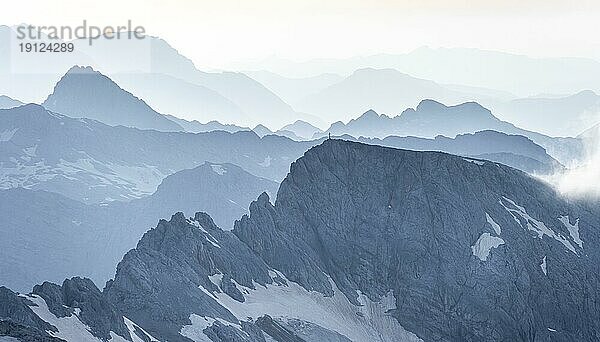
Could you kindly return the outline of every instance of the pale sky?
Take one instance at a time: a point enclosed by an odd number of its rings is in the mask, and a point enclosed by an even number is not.
[[[340,58],[381,53],[403,53],[425,45],[432,47],[469,47],[518,53],[533,56],[574,56],[600,59],[600,40],[598,36],[600,16],[600,1],[584,0],[504,0],[500,1],[434,0],[409,1],[303,0],[294,1],[276,0],[237,1],[231,0],[135,0],[131,1],[30,0],[3,2],[0,14],[0,24],[13,25],[24,23],[36,25],[61,25],[78,26],[85,18],[91,25],[110,26],[124,25],[129,18],[136,24],[143,25],[148,33],[163,38],[203,69],[226,69],[233,63],[273,56],[300,61],[316,58]]]

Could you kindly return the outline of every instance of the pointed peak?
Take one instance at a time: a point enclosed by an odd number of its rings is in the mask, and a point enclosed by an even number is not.
[[[267,192],[263,192],[258,198],[256,202],[260,204],[265,204],[270,203],[270,198]]]
[[[269,128],[268,128],[265,126],[261,124],[259,124],[252,129],[254,130],[266,130],[270,131]]]
[[[360,119],[364,119],[377,118],[380,116],[377,112],[372,109],[369,109],[369,110],[362,114],[359,118]]]
[[[186,221],[185,214],[184,216],[183,212],[178,212],[174,214],[173,214],[171,218],[170,222],[184,222]]]

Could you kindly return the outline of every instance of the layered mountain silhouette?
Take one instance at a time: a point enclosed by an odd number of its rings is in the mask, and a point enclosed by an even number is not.
[[[23,105],[23,103],[17,100],[16,100],[4,95],[0,95],[0,109],[8,109],[16,107]]]
[[[600,96],[593,91],[587,90],[569,96],[537,97],[518,99],[503,104],[499,104],[495,106],[496,111],[511,122],[518,126],[552,136],[576,136],[588,128],[600,122]]]
[[[110,75],[133,92],[147,99],[152,106],[156,105],[163,112],[180,117],[195,117],[204,121],[216,120],[231,123],[250,125],[268,121],[277,127],[296,120],[296,114],[292,108],[264,86],[243,73],[227,72],[206,72],[198,70],[191,60],[182,55],[165,41],[159,38],[147,36],[144,40],[116,40],[98,39],[92,48],[83,42],[76,46],[87,54]],[[165,81],[172,86],[157,91],[154,81]],[[199,87],[211,90],[211,94]]]
[[[370,109],[385,113],[395,113],[401,108],[413,107],[425,98],[434,99],[445,102],[462,102],[473,99],[468,95],[448,89],[432,81],[416,78],[392,69],[379,69],[368,68],[358,70],[342,81],[334,84],[312,95],[308,96],[295,106],[297,110],[315,114],[330,120],[348,119],[351,113],[364,112]]]
[[[206,123],[202,123],[196,120],[189,121],[184,119],[178,118],[174,116],[170,115],[164,115],[168,118],[181,126],[187,132],[195,133],[199,133],[215,131],[224,131],[228,132],[233,133],[241,131],[250,131],[251,129],[247,127],[243,127],[232,124],[224,124],[217,121],[210,121]]]
[[[217,131],[205,133],[163,132],[130,128],[120,126],[114,127],[89,119],[75,119],[49,111],[38,105],[26,105],[8,110],[0,110],[0,161],[4,165],[0,174],[0,188],[23,187],[36,190],[45,190],[62,194],[70,198],[89,203],[106,203],[117,200],[126,201],[152,194],[163,179],[174,172],[199,166],[208,160],[217,163],[233,163],[255,175],[280,182],[289,170],[289,164],[315,143],[309,142],[296,142],[284,137],[270,136],[261,139],[255,133],[248,131],[232,133]]]
[[[308,140],[312,139],[317,135],[321,134],[323,131],[307,122],[300,120],[298,120],[293,123],[286,125],[279,130],[274,133],[277,134],[286,136],[286,132],[291,132],[295,136],[299,138],[304,140]]]
[[[397,116],[390,117],[372,110],[367,111],[359,117],[351,120],[346,124],[339,122],[334,123],[327,132],[338,135],[343,134],[349,134],[355,136],[376,137],[383,138],[390,135],[403,136],[413,136],[431,138],[440,135],[451,137],[465,133],[471,133],[485,129],[495,129],[502,132],[510,128],[517,129],[513,125],[501,121],[494,116],[491,111],[476,103],[470,102],[452,106],[448,106],[433,100],[422,100],[414,109],[409,108]]]
[[[252,129],[258,136],[262,138],[263,137],[267,135],[272,135],[273,133],[270,129],[265,126],[261,124],[258,125]]]
[[[565,165],[571,164],[583,158],[583,144],[578,138],[556,138],[519,128],[512,124],[501,120],[494,116],[490,110],[475,102],[469,102],[452,106],[448,106],[433,100],[423,100],[414,108],[407,109],[399,115],[391,117],[369,110],[359,117],[351,120],[347,123],[339,122],[333,123],[326,132],[338,136],[346,134],[356,137],[384,138],[388,136],[411,136],[427,138],[433,138],[439,135],[454,137],[460,134],[476,132],[486,130],[492,130],[509,134],[525,136],[546,149],[550,155]]]
[[[31,290],[32,286],[47,280],[61,283],[64,278],[80,274],[94,279],[98,281],[103,280],[95,273],[102,270],[101,264],[105,255],[104,249],[110,247],[108,218],[103,209],[89,206],[56,193],[17,188],[0,191],[0,208],[5,215],[0,215],[0,230],[3,237],[0,242],[0,284],[21,292]],[[105,270],[105,276],[110,276],[112,272]],[[98,244],[102,239],[106,242]]]
[[[76,48],[72,53],[20,53],[16,54],[18,47],[16,43],[20,40],[17,36],[16,27],[0,25],[0,94],[9,96],[25,103],[40,103],[46,98],[59,78],[70,68],[74,65],[93,65],[93,61],[89,57]],[[50,39],[42,33],[36,41],[44,44],[61,42],[54,39]]]
[[[59,193],[69,198],[88,203],[108,203],[114,201],[127,201],[154,193],[163,179],[174,172],[198,166],[209,160],[215,163],[229,163],[237,165],[255,175],[279,182],[289,170],[289,165],[309,148],[320,143],[324,138],[307,141],[295,141],[267,132],[261,139],[255,132],[245,131],[229,133],[222,130],[204,133],[162,132],[110,126],[88,119],[76,119],[50,112],[39,105],[26,105],[16,108],[0,111],[0,161],[4,166],[0,175],[0,189],[22,187]],[[426,141],[418,146],[403,143],[411,139],[391,138],[383,141],[373,140],[376,144],[388,145],[390,141],[402,141],[397,147],[438,150],[502,162],[528,172],[546,172],[555,165],[553,158],[566,165],[560,157],[575,158],[582,148],[583,141],[576,139],[555,139],[520,130],[506,124],[507,130],[512,134],[521,132],[535,142],[540,140],[552,159],[524,138],[491,134],[477,135],[473,138],[482,149],[475,151],[467,146],[473,142],[465,138],[451,144],[445,144],[443,138],[431,143]],[[380,124],[385,129],[393,128],[397,119],[373,116],[376,120],[367,120],[366,130],[352,122],[347,126],[354,130],[333,132],[334,137],[346,133],[367,136],[370,128]],[[426,127],[432,135],[447,133],[443,111],[440,120]],[[489,125],[480,125],[472,130],[489,129]],[[502,129],[494,124],[498,122],[491,117],[492,128]],[[463,115],[469,117],[470,110]],[[505,140],[501,145],[493,146]]]
[[[76,118],[90,118],[114,126],[119,125],[144,129],[152,129],[160,131],[183,131],[182,127],[161,114],[155,111],[143,101],[121,88],[109,78],[94,70],[90,67],[76,67],[70,69],[56,85],[52,94],[46,99],[42,105],[52,111]]]
[[[157,73],[122,73],[120,74],[112,74],[111,78],[127,89],[133,89],[136,95],[148,101],[151,106],[161,113],[168,113],[181,117],[192,118],[198,121],[206,122],[216,120],[223,122],[248,122],[248,116],[236,103],[214,90],[202,85],[192,83],[173,76]]]
[[[380,54],[342,59],[319,59],[302,62],[293,62],[275,58],[271,58],[259,64],[253,62],[253,67],[266,70],[290,77],[308,77],[325,73],[334,73],[346,76],[359,69],[368,68],[386,69],[391,68],[420,78],[432,80],[441,84],[450,84],[482,88],[493,89],[514,94],[520,97],[532,96],[538,94],[570,94],[586,89],[600,91],[596,81],[600,71],[600,61],[588,58],[563,58],[559,57],[539,58],[502,52],[468,48],[438,48],[422,47],[405,54]]]
[[[148,36],[143,39],[96,39],[91,47],[86,39],[74,41],[75,52],[64,56],[54,54],[30,56],[24,55],[19,57],[18,64],[9,57],[10,49],[3,49],[0,55],[0,93],[29,102],[41,102],[49,94],[59,78],[73,65],[91,65],[98,69],[134,94],[144,99],[150,106],[163,113],[168,113],[178,117],[191,118],[205,122],[215,120],[252,126],[262,122],[270,121],[274,127],[279,127],[299,119],[292,108],[266,87],[242,73],[226,72],[205,72],[198,69],[191,60],[183,56],[163,39]],[[0,26],[0,46],[9,46],[16,40],[16,31],[6,26]]]
[[[545,149],[524,136],[512,135],[494,131],[482,131],[472,134],[462,134],[452,138],[441,136],[431,139],[412,137],[403,137],[391,136],[381,139],[361,138],[357,141],[378,145],[412,150],[429,151],[440,151],[463,156],[498,162],[529,173],[547,175],[564,170],[564,166],[548,154]]]
[[[119,208],[130,217],[147,218],[147,227],[153,225],[158,218],[167,217],[174,212],[180,211],[191,216],[199,210],[209,213],[221,229],[232,230],[234,221],[247,212],[249,203],[256,198],[259,193],[266,192],[275,197],[279,183],[267,179],[255,176],[233,164],[207,162],[193,169],[182,170],[165,178],[158,187],[157,191],[150,196],[127,203],[114,203],[112,207]]]
[[[303,141],[310,140],[321,137],[323,134],[322,130],[305,121],[298,120],[293,123],[283,126],[280,130],[273,131],[261,124],[257,125],[253,130],[255,133],[261,137],[268,135],[276,135],[286,137],[293,140],[298,141]]]
[[[170,216],[173,212],[182,211],[190,215],[199,210],[209,213],[223,229],[232,230],[235,221],[248,212],[249,205],[260,193],[267,192],[274,198],[278,186],[276,182],[254,176],[232,164],[206,163],[196,168],[180,171],[164,179],[154,194],[140,199],[124,203],[116,202],[104,206],[87,205],[55,193],[17,188],[0,191],[0,208],[2,212],[14,214],[0,216],[0,232],[5,238],[0,241],[0,283],[15,290],[24,291],[45,280],[59,282],[68,277],[79,275],[93,279],[98,284],[102,284],[114,275],[114,268],[125,252],[134,247],[143,234],[161,218]]]
[[[265,70],[259,71],[250,71],[245,73],[264,85],[288,103],[294,106],[310,95],[317,93],[330,86],[342,81],[344,77],[336,74],[326,73],[310,77],[296,78],[285,77]]]
[[[54,336],[77,342],[91,336],[133,339],[134,332],[139,338],[175,341],[205,340],[216,341],[483,341],[516,340],[597,341],[600,311],[589,303],[600,283],[597,275],[600,214],[595,204],[566,200],[546,184],[510,167],[436,152],[410,151],[329,139],[295,162],[279,189],[274,205],[264,193],[250,205],[250,213],[236,222],[233,232],[221,231],[207,214],[199,213],[187,219],[181,212],[159,222],[119,263],[114,279],[100,292],[91,282],[80,278],[69,279],[60,286],[47,283],[34,288],[32,295],[18,295],[7,289],[0,289],[0,304],[11,309],[0,312],[12,325],[5,329],[9,337],[24,331],[30,334],[49,332]]]

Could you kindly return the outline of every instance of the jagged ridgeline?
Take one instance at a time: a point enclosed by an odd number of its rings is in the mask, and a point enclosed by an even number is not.
[[[292,164],[290,172],[280,186],[274,205],[265,193],[250,205],[250,213],[236,222],[234,231],[225,231],[216,226],[208,215],[198,212],[192,219],[178,213],[146,233],[135,248],[127,253],[119,264],[114,278],[101,292],[86,279],[72,278],[60,286],[47,283],[35,288],[31,295],[18,295],[6,289],[0,289],[0,335],[19,336],[52,336],[71,341],[331,341],[594,341],[600,340],[600,250],[599,245],[600,211],[596,205],[564,200],[549,186],[522,172],[496,163],[435,152],[417,152],[328,139]]]

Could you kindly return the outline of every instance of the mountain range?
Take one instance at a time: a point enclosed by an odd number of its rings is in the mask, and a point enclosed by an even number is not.
[[[101,39],[95,40],[93,46],[89,45],[86,39],[73,41],[76,52],[63,56],[50,55],[23,56],[16,61],[11,61],[10,48],[1,50],[0,58],[0,93],[17,98],[25,102],[40,102],[46,97],[65,71],[74,65],[92,65],[102,72],[161,112],[192,120],[211,121],[217,119],[222,122],[252,125],[269,121],[274,127],[284,125],[298,119],[298,114],[287,104],[261,84],[242,73],[230,72],[204,72],[197,69],[194,64],[165,41],[159,38],[148,36],[144,38],[124,41],[119,40]],[[12,28],[0,25],[0,46],[10,47],[16,39],[16,31]]]
[[[501,52],[456,48],[421,48],[408,53],[291,62],[275,57],[223,71],[196,64],[176,49],[187,42],[150,36],[134,39],[112,39],[106,32],[96,39],[73,39],[70,53],[21,53],[16,28],[0,25],[0,310],[0,342],[395,342],[600,341],[600,188],[596,185],[600,172],[600,61],[582,58],[536,58]],[[43,35],[35,43],[58,42]]]
[[[336,74],[326,73],[310,77],[300,78],[291,78],[267,71],[263,70],[259,71],[250,71],[245,73],[267,87],[285,101],[293,106],[301,101],[308,96],[319,92],[335,84],[344,80],[344,77]]]
[[[449,89],[432,81],[416,78],[393,69],[381,69],[367,68],[357,70],[345,79],[304,98],[295,104],[295,108],[300,111],[315,114],[332,122],[336,120],[347,120],[355,113],[364,112],[370,109],[385,113],[395,113],[403,108],[414,107],[423,99],[434,99],[438,101],[454,103],[477,100],[472,94],[463,93]]]
[[[410,137],[389,136],[384,139],[359,138],[358,141],[371,144],[418,151],[439,151],[472,158],[488,160],[504,164],[531,174],[546,175],[564,171],[565,167],[547,153],[545,149],[524,136],[512,135],[494,131],[480,131],[473,134],[465,134],[457,135],[454,139],[443,136],[438,136],[433,139]]]
[[[581,140],[576,138],[556,138],[519,128],[510,123],[500,120],[488,109],[475,102],[469,102],[451,106],[447,106],[434,100],[423,100],[414,108],[407,109],[399,115],[391,117],[386,115],[381,115],[371,109],[359,117],[351,120],[347,123],[339,122],[333,123],[326,132],[336,136],[346,134],[356,137],[378,138],[382,139],[388,136],[411,136],[427,138],[433,138],[439,135],[454,137],[460,134],[476,132],[486,130],[492,130],[509,134],[525,136],[544,148],[554,158],[564,165],[572,165],[582,161],[584,148]]]
[[[371,109],[394,117],[402,108],[415,107],[422,99],[430,99],[445,103],[455,104],[465,102],[478,102],[491,110],[498,118],[512,123],[519,127],[551,136],[575,137],[586,129],[600,122],[599,98],[594,91],[574,89],[572,95],[560,95],[540,94],[524,97],[493,89],[453,84],[440,83],[411,76],[392,68],[378,68],[370,67],[355,70],[348,76],[333,77],[329,74],[318,75],[310,78],[287,78],[264,71],[249,73],[260,78],[261,82],[283,98],[289,98],[288,102],[298,111],[316,114],[330,122],[350,119],[354,113],[361,113]],[[289,97],[288,93],[294,93],[295,97]],[[314,82],[314,87],[307,86]]]
[[[0,284],[22,291],[44,280],[58,282],[67,277],[78,275],[90,278],[99,285],[113,276],[116,265],[126,251],[134,247],[143,234],[161,218],[170,216],[173,212],[182,211],[191,215],[199,210],[209,213],[223,229],[231,230],[235,220],[248,212],[248,206],[259,194],[266,192],[275,198],[278,183],[255,176],[232,164],[220,164],[208,162],[193,169],[180,171],[165,178],[154,193],[141,199],[124,202],[115,202],[105,205],[87,205],[59,194],[45,191],[17,188],[0,191],[0,208],[2,212],[15,214],[0,216],[0,231],[5,238],[0,241]]]
[[[547,58],[532,57],[511,53],[470,48],[438,48],[422,47],[403,54],[381,54],[340,59],[318,59],[301,62],[294,62],[278,58],[270,58],[258,63],[254,62],[250,65],[239,65],[238,68],[245,70],[265,70],[288,77],[297,78],[312,77],[317,75],[331,73],[346,76],[361,68],[394,69],[418,78],[431,80],[439,84],[456,85],[495,90],[513,94],[517,97],[527,97],[542,94],[571,94],[588,89],[596,92],[600,91],[596,80],[600,73],[600,64],[597,60],[586,58],[545,57]]]
[[[422,48],[403,55],[378,55],[348,60],[314,61],[303,64],[316,72],[304,77],[286,77],[274,73],[286,74],[293,65],[295,71],[302,72],[302,63],[285,66],[264,65],[261,71],[235,72],[201,72],[191,61],[161,38],[149,37],[124,44],[118,40],[98,39],[91,48],[85,41],[75,40],[76,52],[67,56],[44,56],[46,64],[25,55],[16,62],[11,60],[8,49],[0,58],[5,62],[0,70],[0,93],[28,102],[42,102],[66,71],[74,65],[92,65],[159,112],[192,121],[208,122],[213,121],[245,127],[266,124],[272,130],[300,119],[321,127],[338,120],[347,120],[357,113],[372,109],[392,116],[405,108],[416,106],[420,100],[427,98],[450,104],[472,101],[478,102],[493,110],[496,115],[523,128],[553,136],[575,136],[599,121],[591,93],[600,91],[592,81],[600,72],[600,66],[596,61],[574,58],[537,59],[516,55],[471,49],[436,49]],[[11,28],[3,25],[0,30],[0,45],[9,45],[17,33]],[[591,75],[574,79],[571,75]],[[549,113],[540,121],[536,117]],[[480,70],[482,65],[487,65],[486,70]],[[438,65],[451,66],[440,69]],[[501,73],[491,70],[507,70]]]
[[[410,151],[338,140],[327,140],[293,163],[289,173],[281,184],[274,204],[262,193],[230,233],[219,229],[207,214],[197,213],[189,219],[179,212],[150,230],[120,261],[114,278],[100,291],[91,281],[80,278],[67,279],[60,285],[44,283],[25,296],[0,287],[0,311],[5,336],[55,336],[70,341],[113,340],[146,341],[480,341],[597,341],[600,313],[593,303],[600,281],[597,275],[600,213],[593,203],[566,200],[544,182],[504,165],[436,152]]]
[[[321,143],[323,139],[300,142],[273,135],[260,138],[252,132],[229,133],[221,131],[195,134],[146,131],[123,127],[113,127],[88,119],[75,119],[50,112],[37,105],[28,105],[0,112],[4,119],[0,128],[0,156],[2,160],[2,186],[7,192],[0,204],[9,212],[15,211],[12,203],[29,203],[30,211],[40,212],[36,217],[47,217],[48,203],[64,203],[52,214],[63,219],[30,222],[29,215],[18,215],[4,226],[19,231],[32,227],[44,233],[41,241],[61,241],[65,230],[81,231],[90,236],[73,244],[66,238],[64,248],[57,243],[36,245],[23,239],[30,249],[8,238],[4,250],[8,253],[4,267],[5,282],[20,289],[42,279],[57,281],[66,276],[80,274],[98,281],[108,279],[118,259],[159,218],[181,211],[190,214],[198,210],[207,211],[223,229],[231,229],[233,220],[242,215],[253,197],[266,190],[274,196],[277,182],[284,178],[290,164],[309,148]],[[550,174],[564,168],[541,147],[523,136],[488,131],[461,135],[453,139],[439,136],[434,139],[390,136],[384,139],[344,138],[385,146],[418,150],[444,151],[466,157],[500,162],[530,173]],[[25,265],[40,265],[31,258],[48,260],[48,266],[33,270]],[[90,259],[106,261],[91,269],[83,265]],[[295,126],[310,128],[301,122]],[[76,260],[76,264],[60,260]],[[235,165],[239,165],[253,174],[248,173]]]
[[[296,141],[276,135],[257,136],[253,131],[239,131],[234,133],[215,131],[203,133],[167,132],[129,128],[120,126],[114,127],[89,119],[76,119],[51,112],[40,106],[31,104],[7,110],[0,110],[0,161],[3,165],[0,176],[0,188],[5,189],[19,187],[54,192],[85,203],[108,203],[115,200],[126,201],[152,194],[165,177],[178,171],[199,166],[206,161],[236,164],[254,175],[278,182],[285,177],[290,164],[309,148],[321,142],[324,138],[307,141]],[[513,134],[522,134],[546,149],[548,155],[566,165],[581,152],[582,141],[578,139],[554,139],[518,129],[493,117],[490,112],[475,104],[466,104],[450,109],[438,103],[425,101],[413,115],[418,123],[401,118],[378,117],[373,111],[345,126],[332,126],[329,131],[334,136],[351,135],[357,137],[380,133],[400,136],[411,131],[418,134],[419,121],[429,123],[423,136],[453,135],[492,129]],[[507,162],[526,171],[551,169],[555,162],[541,152],[533,158],[544,165],[523,164]],[[527,157],[532,156],[522,152],[520,145],[528,146],[531,142],[513,137],[506,139],[516,141],[511,145],[507,145],[501,152]],[[451,131],[452,126],[445,124],[446,110],[465,116],[452,121],[479,124],[471,126],[464,125]],[[434,149],[450,152],[461,152],[439,144]],[[309,131],[296,130],[297,134],[304,134]],[[500,152],[492,149],[484,153]]]
[[[2,167],[0,171],[0,188],[4,189],[18,187],[55,192],[85,203],[106,203],[116,200],[126,201],[152,194],[163,179],[174,172],[199,166],[206,161],[217,163],[231,163],[239,166],[255,175],[279,182],[284,178],[291,162],[297,158],[314,143],[308,142],[296,142],[284,137],[276,136],[258,137],[255,133],[248,131],[232,133],[216,131],[206,133],[162,132],[151,130],[142,130],[120,126],[114,127],[89,119],[75,119],[49,111],[38,105],[31,104],[0,111],[1,120],[0,124],[0,160]]]
[[[517,99],[504,103],[499,103],[493,106],[494,112],[517,126],[552,136],[570,136],[575,137],[587,129],[599,123],[600,123],[600,96],[591,90],[587,90],[568,96],[561,96],[545,97],[541,96],[521,99]]]

